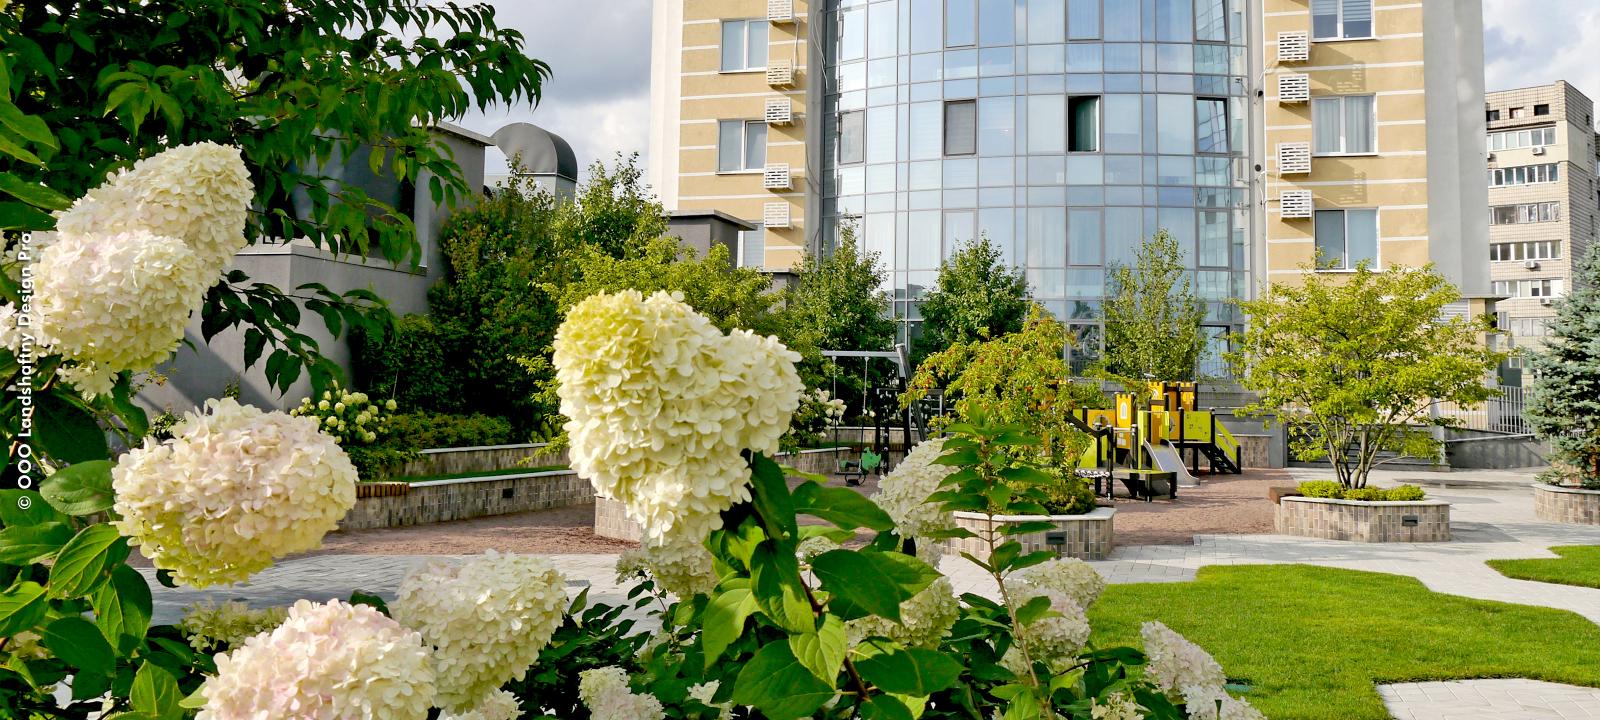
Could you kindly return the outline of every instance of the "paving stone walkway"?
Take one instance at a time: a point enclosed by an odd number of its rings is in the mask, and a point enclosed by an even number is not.
[[[1485,679],[1464,681],[1407,683],[1379,686],[1379,691],[1391,713],[1398,720],[1576,720],[1580,718],[1600,718],[1600,689],[1581,687],[1522,679]]]

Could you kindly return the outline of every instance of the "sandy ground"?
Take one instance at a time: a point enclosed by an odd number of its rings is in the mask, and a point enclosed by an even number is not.
[[[595,536],[592,531],[593,505],[511,514],[423,526],[330,533],[322,549],[314,554],[429,555],[477,554],[492,548],[500,551],[537,554],[615,553],[634,544]],[[1160,499],[1150,503],[1117,498],[1116,536],[1118,545],[1190,545],[1194,534],[1259,534],[1272,532],[1272,506],[1266,495],[1269,486],[1294,484],[1286,471],[1254,470],[1242,476],[1207,476],[1200,488],[1182,489],[1176,502]],[[869,494],[876,492],[876,482],[871,477],[860,489]],[[842,480],[835,478],[829,485],[843,485]]]

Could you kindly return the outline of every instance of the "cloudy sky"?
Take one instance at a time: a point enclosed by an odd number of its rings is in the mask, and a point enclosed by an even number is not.
[[[500,24],[523,31],[530,54],[548,62],[554,70],[540,107],[501,108],[464,119],[465,126],[487,133],[511,121],[532,121],[568,139],[582,166],[619,152],[647,154],[651,0],[495,0]],[[1566,79],[1591,98],[1600,98],[1600,0],[1485,0],[1487,86],[1491,90],[1531,86]]]

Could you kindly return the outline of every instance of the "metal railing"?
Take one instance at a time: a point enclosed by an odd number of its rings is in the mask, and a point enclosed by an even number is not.
[[[1477,406],[1463,407],[1454,403],[1440,402],[1434,404],[1432,412],[1436,416],[1453,418],[1459,421],[1459,427],[1476,430],[1514,434],[1526,434],[1532,431],[1524,416],[1525,404],[1524,388],[1502,385],[1497,388],[1500,392],[1500,396],[1492,398]]]

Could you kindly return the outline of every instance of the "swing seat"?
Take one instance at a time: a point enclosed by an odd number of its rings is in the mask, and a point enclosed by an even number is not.
[[[839,460],[838,474],[846,479],[846,486],[859,486],[867,473],[862,467],[863,462],[851,460]]]

